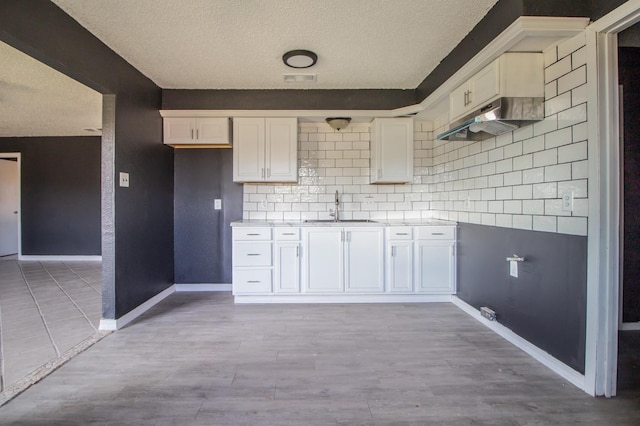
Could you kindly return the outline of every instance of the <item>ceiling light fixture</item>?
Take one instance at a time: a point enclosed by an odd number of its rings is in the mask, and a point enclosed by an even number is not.
[[[282,58],[283,62],[289,67],[298,69],[307,68],[311,67],[316,64],[317,60],[317,56],[314,52],[307,50],[292,50],[285,53]]]
[[[330,118],[326,118],[326,122],[330,125],[329,126],[338,131],[344,128],[346,128],[349,123],[350,123],[351,119],[350,117],[328,117]]]

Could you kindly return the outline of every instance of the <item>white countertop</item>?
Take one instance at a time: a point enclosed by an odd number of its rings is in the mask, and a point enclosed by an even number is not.
[[[249,220],[233,221],[230,226],[249,227],[295,227],[318,226],[339,226],[343,227],[358,226],[445,226],[456,226],[458,222],[435,219],[418,219],[414,220],[377,220],[370,222],[335,222],[331,221],[327,222],[279,222],[269,221]]]

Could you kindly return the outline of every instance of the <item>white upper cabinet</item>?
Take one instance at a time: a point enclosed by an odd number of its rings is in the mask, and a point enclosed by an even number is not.
[[[510,52],[502,55],[488,65],[467,81],[450,93],[449,118],[453,121],[470,112],[500,97],[544,97],[544,65],[542,53],[530,53]]]
[[[371,130],[371,183],[408,183],[413,181],[413,147],[414,143],[413,124],[413,118],[407,117],[400,118],[377,118],[373,120]]]
[[[230,145],[230,126],[229,119],[225,117],[165,117],[163,120],[163,143],[169,145]]]
[[[233,163],[234,182],[297,182],[297,118],[248,118],[240,117],[233,120]]]

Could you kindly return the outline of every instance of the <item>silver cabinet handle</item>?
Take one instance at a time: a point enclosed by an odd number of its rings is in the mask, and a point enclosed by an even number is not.
[[[468,92],[468,98],[467,96],[468,102],[469,106],[472,102],[472,92],[470,89]]]
[[[258,236],[261,234],[257,233],[248,233],[247,236]]]
[[[281,235],[292,235],[292,236],[296,234],[294,233],[284,233]]]
[[[296,246],[296,257],[299,257],[299,246]]]
[[[271,176],[270,169],[271,168],[267,168],[267,177],[270,177]]]
[[[247,256],[260,256],[260,254],[254,253],[248,253]]]
[[[196,139],[199,139],[199,129],[196,129]]]
[[[191,129],[191,139],[194,139],[194,131],[195,130]]]
[[[431,233],[431,235],[444,235],[444,233],[438,232],[434,233]]]
[[[394,235],[401,235],[405,236],[409,234],[407,233],[397,233]]]
[[[343,232],[341,229],[341,242],[344,242],[345,240],[344,230]]]
[[[350,242],[351,242],[351,231],[347,231],[347,241]]]
[[[261,283],[261,281],[257,280],[251,280],[247,281],[247,283]]]
[[[261,177],[264,178],[265,178],[265,169],[263,168],[261,168]]]
[[[392,246],[391,249],[391,256],[394,257],[395,257],[395,246]]]

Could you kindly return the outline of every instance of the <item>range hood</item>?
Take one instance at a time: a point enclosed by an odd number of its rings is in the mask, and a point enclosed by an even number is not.
[[[530,124],[544,119],[544,97],[502,97],[486,105],[451,124],[450,130],[438,135],[437,140],[476,141],[484,140],[516,129],[523,125]]]

